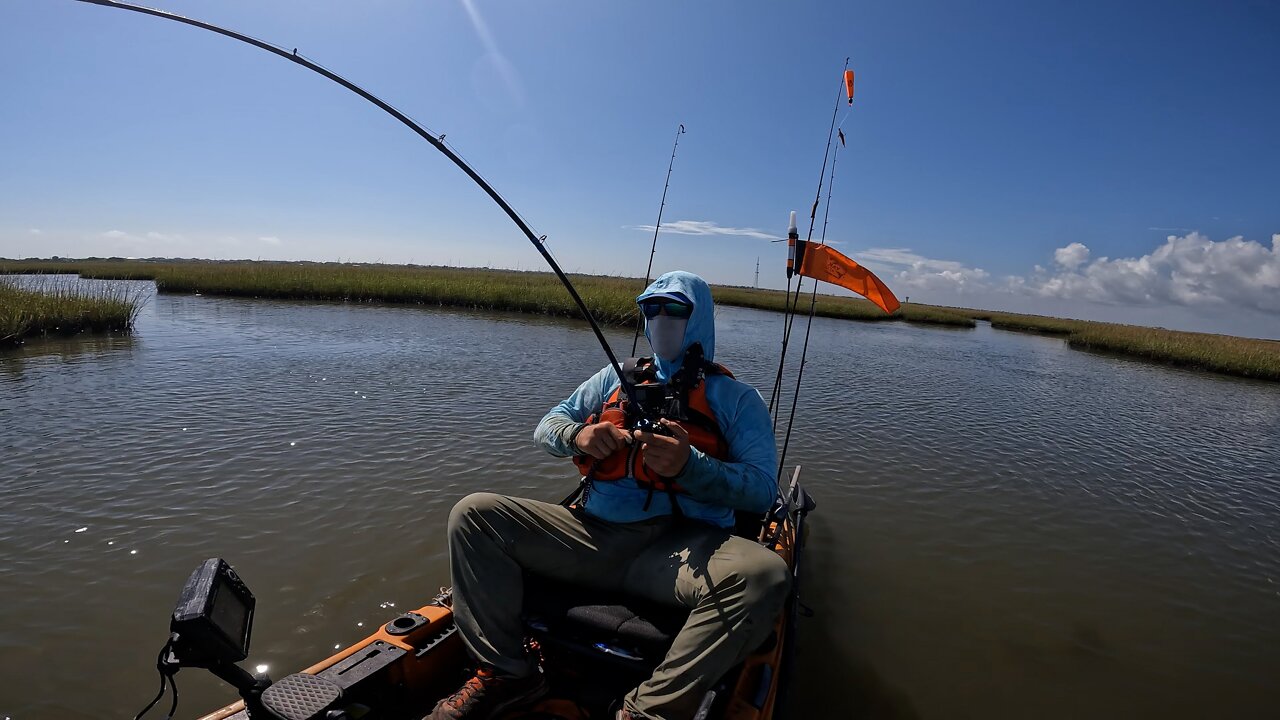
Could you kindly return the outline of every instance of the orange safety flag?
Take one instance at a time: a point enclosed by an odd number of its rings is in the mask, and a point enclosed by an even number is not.
[[[800,263],[799,274],[846,288],[864,297],[889,314],[898,310],[900,304],[893,292],[876,276],[869,270],[827,245],[804,243],[800,252]]]
[[[845,70],[844,77],[849,106],[853,104],[854,92],[854,81],[855,75],[853,70],[849,69],[850,70]]]

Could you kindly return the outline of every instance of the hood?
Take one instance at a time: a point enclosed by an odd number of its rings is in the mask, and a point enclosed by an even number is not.
[[[665,382],[680,368],[684,351],[695,342],[701,343],[705,360],[713,361],[715,348],[714,325],[714,306],[709,285],[699,276],[683,271],[672,271],[659,277],[640,295],[636,298],[637,304],[651,298],[667,296],[692,304],[693,311],[686,326],[681,352],[681,359],[670,361],[656,357],[659,379]],[[648,328],[646,323],[645,335],[648,340]]]

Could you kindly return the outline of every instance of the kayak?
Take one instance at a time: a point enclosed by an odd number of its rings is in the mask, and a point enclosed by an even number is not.
[[[247,713],[244,699],[202,716],[201,720],[237,720],[264,717],[274,720],[420,719],[465,680],[469,660],[452,618],[451,591],[446,589],[420,607],[392,618],[368,637],[303,670],[273,682],[258,677],[256,687],[246,692],[247,682],[237,685],[253,707]],[[689,612],[683,607],[660,606],[581,588],[570,588],[531,577],[525,582],[524,617],[528,644],[552,687],[548,696],[532,706],[505,713],[502,717],[553,720],[611,719],[619,699],[649,676],[662,659]],[[765,641],[706,693],[695,719],[764,720],[781,717],[795,650],[796,621],[805,611],[799,599],[801,559],[805,535],[805,517],[816,505],[801,486],[799,465],[766,515],[740,513],[735,533],[762,543],[786,560],[793,576],[789,598]],[[244,622],[251,624],[252,606]],[[224,670],[217,675],[233,681]],[[247,652],[248,627],[243,646]]]

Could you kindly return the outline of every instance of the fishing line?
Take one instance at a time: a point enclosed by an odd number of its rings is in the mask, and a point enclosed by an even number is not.
[[[394,117],[442,153],[478,185],[504,212],[516,225],[542,256],[569,293],[575,304],[589,324],[620,382],[620,386],[634,406],[640,407],[634,388],[624,375],[621,365],[587,306],[545,245],[546,235],[537,235],[507,201],[475,170],[444,142],[444,135],[431,132],[404,113],[350,81],[302,55],[295,48],[291,51],[279,46],[215,25],[162,10],[110,0],[76,0],[80,2],[136,12],[193,26],[243,42],[284,58],[315,72],[353,92]]]
[[[837,130],[842,130],[843,125],[846,120],[850,117],[851,113],[851,108],[847,110],[846,109],[846,113],[837,126]]]
[[[836,146],[832,156],[832,165],[831,172],[828,179],[828,192],[827,201],[824,210],[824,220],[820,237],[819,244],[825,244],[825,238],[828,225],[829,215],[831,204],[831,200],[834,182],[834,177],[839,151],[842,146]],[[816,292],[817,283],[815,280],[815,296]]]

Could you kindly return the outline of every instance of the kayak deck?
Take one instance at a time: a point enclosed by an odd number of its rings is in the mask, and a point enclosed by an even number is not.
[[[550,694],[532,707],[503,714],[504,718],[579,720],[611,718],[621,697],[653,674],[688,615],[688,608],[655,605],[529,577],[525,585],[524,614],[529,649],[538,659],[551,688]],[[320,662],[271,685],[262,694],[263,705],[283,720],[319,720],[327,717],[404,719],[415,720],[427,714],[438,700],[457,689],[468,676],[468,658],[454,622],[449,590],[427,604],[394,618],[367,637]],[[788,493],[768,515],[740,525],[736,533],[751,537],[780,555],[792,571],[792,592],[767,638],[744,661],[713,686],[705,696],[696,720],[765,720],[777,716],[794,647],[794,625],[799,613],[798,584],[805,515],[813,504],[798,486],[798,466]],[[242,700],[203,716],[200,720],[239,720],[248,718]],[[346,715],[325,715],[336,710]]]

